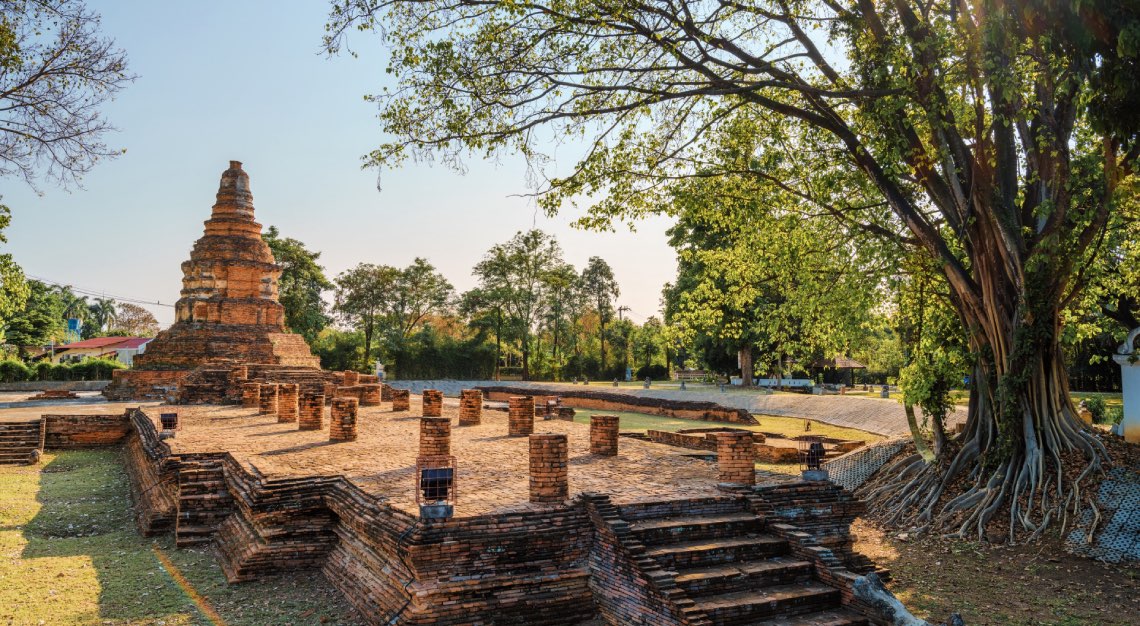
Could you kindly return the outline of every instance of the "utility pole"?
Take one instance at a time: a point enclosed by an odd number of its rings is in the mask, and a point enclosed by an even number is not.
[[[624,306],[620,306],[616,309],[619,315],[619,321],[622,321],[623,319],[622,313],[626,311],[631,311],[630,307]]]

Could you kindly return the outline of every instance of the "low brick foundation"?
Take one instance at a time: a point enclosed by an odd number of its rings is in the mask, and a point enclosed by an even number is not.
[[[46,448],[63,449],[77,449],[121,444],[130,432],[130,424],[127,415],[123,414],[97,415],[73,415],[45,414],[41,418],[44,422],[44,444]]]
[[[533,397],[538,406],[544,406],[547,399],[560,398],[562,405],[574,408],[621,412],[636,412],[697,421],[715,421],[754,425],[759,422],[746,410],[727,407],[708,402],[666,400],[661,398],[641,397],[627,394],[587,390],[528,388],[490,386],[477,388],[484,392],[488,401],[508,401],[510,397],[524,395]]]
[[[381,404],[381,385],[372,383],[370,384],[361,384],[360,406],[377,406]]]
[[[396,389],[392,389],[392,397],[393,411],[406,411],[410,410],[410,393],[408,390]]]

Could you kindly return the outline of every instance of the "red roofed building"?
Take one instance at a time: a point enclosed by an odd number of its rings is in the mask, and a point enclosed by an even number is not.
[[[145,351],[145,345],[154,338],[146,337],[98,337],[68,344],[54,346],[51,356],[51,362],[57,363],[82,360],[88,358],[111,358],[116,359],[128,366],[132,364],[134,356]]]

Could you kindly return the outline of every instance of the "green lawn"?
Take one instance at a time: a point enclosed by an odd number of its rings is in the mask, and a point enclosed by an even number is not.
[[[190,597],[196,595],[221,618],[220,623],[235,625],[294,624],[355,624],[355,614],[321,575],[311,572],[236,586],[227,584],[212,554],[206,550],[175,550],[170,536],[154,540],[139,536],[131,516],[127,481],[117,449],[46,454],[42,465],[30,467],[0,466],[0,623],[8,625],[42,624],[59,625],[208,625],[220,621],[207,618]],[[156,551],[164,554],[186,580],[182,587],[159,560]]]

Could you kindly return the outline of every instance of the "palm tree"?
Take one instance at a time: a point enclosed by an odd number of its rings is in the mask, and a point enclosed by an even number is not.
[[[96,331],[106,331],[115,323],[117,316],[117,304],[114,299],[106,298],[96,298],[94,303],[88,306],[90,316],[89,318],[95,328]]]

